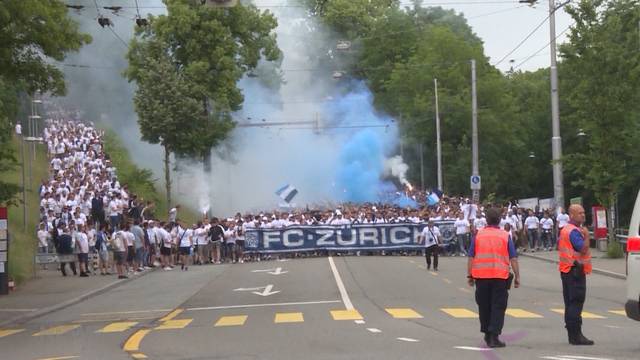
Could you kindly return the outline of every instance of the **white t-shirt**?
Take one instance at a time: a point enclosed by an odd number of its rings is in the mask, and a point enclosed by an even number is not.
[[[440,232],[438,227],[436,226],[430,229],[428,226],[425,226],[422,231],[421,235],[424,240],[425,247],[429,247],[437,244],[437,237],[440,236]]]
[[[463,215],[465,219],[470,219],[472,220],[476,218],[477,214],[477,205],[475,204],[463,204],[461,208],[463,212],[464,215]]]
[[[562,228],[568,224],[570,220],[569,215],[565,213],[566,214],[558,214],[557,218],[556,218],[558,225],[559,228]]]
[[[231,229],[225,231],[224,234],[225,239],[225,243],[230,244],[235,244],[235,240],[236,240],[235,236],[235,232],[234,229],[231,228]]]
[[[525,227],[532,230],[534,229],[538,229],[539,223],[540,223],[538,218],[534,216],[528,216],[525,220]]]
[[[554,223],[552,219],[550,218],[544,218],[540,220],[540,224],[543,230],[551,230],[553,227]]]
[[[454,225],[456,229],[456,235],[459,235],[468,233],[469,222],[465,219],[459,219],[455,221]]]
[[[125,231],[126,244],[128,248],[129,247],[134,246],[135,239],[135,235],[131,232],[129,231]]]
[[[198,228],[194,230],[195,243],[198,245],[207,245],[208,241],[207,236],[207,230],[204,228]]]
[[[76,235],[76,243],[79,250],[79,252],[84,254],[89,252],[89,248],[88,237],[84,232],[77,232]]]
[[[184,230],[185,229],[180,228],[178,232],[178,238],[180,242],[179,246],[182,247],[190,247],[192,244],[192,239],[193,231],[192,229],[188,229]]]
[[[478,218],[477,217],[474,221],[474,227],[478,230],[485,228],[487,225],[486,219],[482,217]]]
[[[44,247],[48,246],[48,242],[47,240],[49,236],[49,233],[45,230],[38,230],[37,235],[39,242],[39,246]]]
[[[122,252],[126,251],[126,239],[125,241],[126,236],[124,231],[119,231],[114,234],[114,235],[112,239],[113,247],[114,245],[114,250],[118,252]]]

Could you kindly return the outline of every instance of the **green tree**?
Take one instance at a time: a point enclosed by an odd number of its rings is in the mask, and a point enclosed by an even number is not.
[[[275,18],[267,11],[262,12],[252,5],[241,5],[230,8],[215,8],[198,5],[188,0],[166,0],[167,14],[150,18],[150,25],[139,30],[138,37],[132,40],[128,54],[129,66],[127,74],[129,80],[138,82],[141,77],[141,71],[150,58],[157,57],[162,53],[170,57],[170,62],[183,80],[191,82],[190,96],[200,104],[199,111],[203,116],[192,116],[195,127],[199,129],[199,137],[183,140],[190,145],[189,154],[203,159],[205,171],[210,172],[210,150],[227,137],[233,126],[230,113],[241,108],[244,98],[237,84],[241,77],[255,68],[263,58],[269,61],[277,60],[282,56],[272,31],[277,25]],[[150,42],[157,44],[152,46],[146,46]]]
[[[78,31],[78,25],[68,17],[64,2],[57,0],[3,0],[0,9],[0,69],[0,172],[4,172],[16,166],[15,154],[10,144],[12,129],[11,123],[17,114],[17,100],[20,93],[50,92],[55,95],[65,94],[64,74],[52,64],[51,60],[62,61],[68,52],[77,50],[83,45],[92,41],[89,36]],[[20,189],[16,186],[0,181],[0,203],[9,203]]]
[[[637,88],[640,83],[640,58],[638,25],[640,21],[640,5],[639,1],[583,1],[566,9],[576,23],[569,36],[569,42],[561,47],[565,80],[570,90],[565,96],[572,110],[566,117],[573,129],[582,128],[588,135],[584,145],[576,152],[567,155],[565,163],[572,176],[573,183],[591,190],[597,200],[605,206],[613,207],[617,196],[626,184],[638,184],[640,176],[633,166],[638,164],[637,150],[640,145],[640,93]],[[614,211],[608,211],[609,235],[613,236],[613,222],[611,216]]]

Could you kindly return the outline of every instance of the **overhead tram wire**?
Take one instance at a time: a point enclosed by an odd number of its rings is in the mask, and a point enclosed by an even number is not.
[[[551,43],[551,41],[550,41],[542,47],[531,55],[527,57],[521,62],[515,66],[514,65],[513,70],[516,70],[533,58],[533,57],[538,56],[539,53],[547,48],[548,48]],[[575,22],[574,22],[568,26],[554,38],[554,42],[556,40],[565,33],[569,30],[570,30],[573,25],[575,25]]]
[[[514,48],[506,54],[506,55],[493,65],[493,66],[497,67],[500,64],[505,60],[518,49],[536,32],[547,22],[550,16],[550,14],[544,18],[542,22],[541,22]]]

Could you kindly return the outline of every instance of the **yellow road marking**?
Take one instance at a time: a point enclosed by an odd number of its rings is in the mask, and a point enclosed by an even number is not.
[[[135,359],[145,359],[149,358],[144,354],[140,353],[134,353],[130,355]]]
[[[37,359],[40,360],[60,360],[75,359],[80,357],[78,356],[62,356],[60,357],[55,357],[47,358]]]
[[[142,340],[151,330],[149,329],[141,329],[128,338],[123,347],[123,350],[126,351],[130,352],[135,351],[139,351],[140,344]]]
[[[588,312],[584,311],[582,313],[582,318],[589,319],[604,319],[605,317],[603,316]],[[564,309],[559,308],[555,308],[550,310],[559,314],[563,314],[564,316]]]
[[[172,320],[164,321],[164,323],[156,327],[155,330],[164,330],[177,329],[181,329],[189,325],[193,320],[194,319],[179,319],[175,320]]]
[[[423,318],[423,316],[412,309],[408,308],[386,308],[385,311],[395,318],[402,319],[408,319]]]
[[[175,310],[171,312],[159,320],[160,321],[168,321],[173,319],[185,310],[183,309],[175,309]]]
[[[361,320],[363,319],[361,315],[357,310],[353,309],[354,310],[331,310],[331,314],[334,320]]]
[[[25,330],[23,329],[0,329],[0,338],[18,333],[19,333]]]
[[[442,308],[441,310],[451,316],[457,318],[478,318],[478,314],[474,312],[464,308]]]
[[[80,324],[85,323],[106,322],[118,322],[128,320],[141,320],[156,319],[155,315],[154,317],[137,317],[119,318],[97,319],[88,319],[76,320],[72,322],[74,323],[78,323]]]
[[[610,310],[607,312],[619,315],[625,316],[627,315],[625,310]]]
[[[80,325],[59,325],[61,326],[56,326],[33,334],[33,336],[40,336],[59,335],[64,334],[70,331],[80,327]]]
[[[120,332],[125,331],[138,324],[138,322],[115,322],[108,325],[97,331],[99,333],[109,333]]]
[[[544,318],[541,315],[524,310],[522,309],[510,308],[506,310],[506,314],[515,318]]]
[[[214,327],[236,326],[239,326],[244,325],[247,319],[247,315],[239,315],[237,316],[224,316],[220,317],[216,323],[215,322]]]
[[[293,312],[291,313],[276,313],[274,320],[274,323],[287,323],[304,322],[304,320],[303,313],[299,312]]]

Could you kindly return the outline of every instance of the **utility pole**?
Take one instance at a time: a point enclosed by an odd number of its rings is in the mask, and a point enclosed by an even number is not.
[[[562,143],[560,133],[559,103],[556,49],[555,11],[560,7],[556,7],[555,0],[549,0],[550,45],[551,60],[550,69],[551,99],[552,131],[552,159],[553,175],[554,197],[556,210],[559,206],[564,206],[563,166],[561,161],[562,159]]]
[[[424,190],[425,188],[425,183],[424,164],[424,147],[422,142],[421,141],[418,145],[419,149],[420,161],[420,165],[421,185],[421,189]]]
[[[472,177],[479,177],[479,161],[478,146],[477,103],[476,76],[476,63],[475,59],[471,59],[471,66],[472,74],[471,72],[472,82],[471,86],[472,96]],[[479,202],[480,196],[480,184],[478,181],[477,186],[472,186],[472,198],[475,203]]]
[[[435,112],[436,128],[437,166],[437,186],[439,190],[443,191],[443,185],[442,162],[441,145],[440,122],[439,114],[438,91],[438,84],[437,79],[434,79],[435,93]]]

